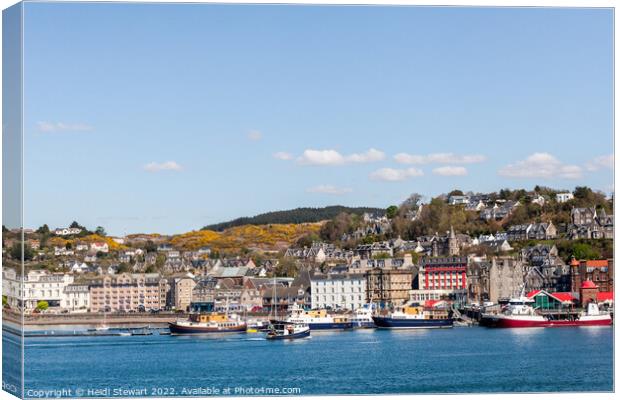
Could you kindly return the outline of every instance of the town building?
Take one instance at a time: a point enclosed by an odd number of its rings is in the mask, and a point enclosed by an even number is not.
[[[500,300],[504,300],[518,295],[525,289],[524,284],[525,266],[523,262],[510,257],[494,257],[490,260],[482,259],[472,260],[467,267],[467,297],[469,302],[475,302],[479,304],[488,301],[496,303]]]
[[[136,274],[123,273],[116,275],[107,275],[89,282],[91,307],[91,312],[116,311],[139,311],[160,310],[165,308],[167,295],[169,288],[167,280],[162,278],[157,273],[145,274]]]
[[[571,239],[613,239],[614,235],[614,220],[613,215],[608,215],[604,209],[597,210],[593,207],[589,208],[573,208],[571,211],[571,223],[567,230],[567,236]]]
[[[581,260],[579,261],[573,258],[570,263],[571,275],[571,284],[573,295],[578,296],[579,294],[579,290],[585,281],[591,281],[598,287],[598,291],[603,292],[613,292],[614,288],[613,277],[614,279],[613,268],[613,259],[593,260]]]
[[[73,283],[66,286],[63,295],[61,302],[61,308],[74,312],[87,312],[90,308],[90,290],[88,284]]]
[[[54,234],[59,236],[63,236],[76,235],[81,233],[83,229],[79,228],[58,228],[54,230]]]
[[[65,294],[64,294],[66,286],[73,283],[74,279],[73,275],[61,273],[51,273],[46,270],[30,270],[23,276],[10,267],[3,269],[3,295],[7,296],[7,301],[10,307],[17,309],[23,308],[24,312],[32,312],[37,306],[38,302],[45,301],[50,309],[59,309],[62,305]]]
[[[446,299],[455,300],[459,302],[465,302],[467,290],[467,275],[468,257],[424,257],[419,260],[419,267],[417,285],[414,284],[414,290],[422,290],[429,294],[435,291]]]
[[[107,243],[105,242],[94,242],[90,244],[90,250],[94,252],[98,252],[107,253],[109,252],[109,247]]]
[[[196,285],[193,275],[189,274],[175,277],[170,277],[169,280],[170,289],[168,293],[168,298],[166,302],[167,308],[187,311],[192,301],[192,294],[193,290]]]
[[[573,199],[574,199],[574,195],[572,193],[568,192],[564,192],[562,193],[557,193],[556,196],[556,201],[559,203],[564,203]]]
[[[311,293],[312,297],[311,304],[312,309],[326,308],[355,310],[362,307],[366,302],[366,289],[367,283],[364,274],[335,273],[337,274],[315,274],[311,279]]]
[[[395,305],[399,305],[408,301],[410,297],[410,291],[413,287],[414,268],[384,268],[376,267],[366,272],[366,277],[367,287],[366,291],[367,297],[366,301],[369,303],[379,303],[383,306]]]

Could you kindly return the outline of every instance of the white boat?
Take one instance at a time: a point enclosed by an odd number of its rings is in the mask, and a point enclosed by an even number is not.
[[[293,305],[289,310],[289,315],[284,322],[296,324],[307,324],[311,330],[327,330],[350,329],[353,327],[351,320],[343,316],[336,316],[328,315],[326,310],[322,309],[318,310],[305,310],[298,305]]]
[[[365,328],[374,328],[375,326],[374,322],[372,318],[373,314],[372,305],[367,304],[362,307],[355,310],[351,319],[352,324],[354,329]]]
[[[293,339],[309,337],[310,333],[310,329],[308,325],[304,324],[295,324],[280,322],[276,322],[271,325],[267,334],[266,339],[271,340]]]
[[[588,326],[608,326],[612,324],[612,319],[609,313],[601,312],[596,303],[589,303],[587,309],[577,314],[569,312],[555,316],[552,314],[544,315],[538,312],[535,308],[530,305],[535,301],[525,296],[520,297],[511,299],[505,309],[500,313],[496,314],[486,313],[481,316],[480,325],[491,327],[510,328],[553,327]]]

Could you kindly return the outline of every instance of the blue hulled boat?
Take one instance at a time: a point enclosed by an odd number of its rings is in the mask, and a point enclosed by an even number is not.
[[[377,328],[388,329],[405,329],[428,328],[453,328],[453,319],[449,317],[447,310],[436,310],[428,309],[418,306],[405,306],[385,315],[378,315],[372,317]]]

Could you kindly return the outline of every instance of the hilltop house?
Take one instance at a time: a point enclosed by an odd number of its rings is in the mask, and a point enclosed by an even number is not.
[[[571,211],[571,224],[568,228],[567,236],[571,239],[613,239],[614,233],[614,222],[613,215],[608,215],[604,209],[598,211],[593,207],[588,208],[573,208]]]

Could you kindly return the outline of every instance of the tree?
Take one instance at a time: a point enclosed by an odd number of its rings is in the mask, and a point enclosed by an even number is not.
[[[99,235],[100,236],[107,236],[107,234],[105,230],[102,226],[97,226],[96,231],[95,229],[95,234]]]
[[[456,189],[448,193],[448,197],[455,196],[463,196],[464,193],[460,190]]]
[[[275,269],[275,276],[292,277],[296,277],[298,273],[299,269],[298,264],[295,259],[285,257],[280,259]]]
[[[386,215],[388,219],[392,219],[397,216],[398,211],[398,207],[394,205],[390,205],[386,210]]]
[[[83,229],[83,227],[79,225],[80,224],[76,221],[73,221],[70,225],[69,227],[72,228],[78,228]]]
[[[46,235],[50,233],[50,230],[47,224],[45,224],[38,228],[36,232],[40,234]]]
[[[402,202],[400,206],[401,210],[407,211],[413,209],[417,208],[421,203],[423,196],[417,193],[412,193],[406,200]]]
[[[573,255],[576,259],[581,260],[587,260],[596,259],[600,258],[600,253],[588,244],[584,243],[578,243],[573,246]]]
[[[2,295],[2,304],[3,308],[8,306],[8,299],[6,295]]]
[[[319,236],[313,233],[311,233],[301,237],[297,240],[296,245],[299,247],[311,247],[313,242],[321,240]]]
[[[126,263],[123,262],[118,265],[117,273],[124,273],[131,272],[130,269],[129,265]]]
[[[22,242],[15,242],[11,248],[10,253],[11,257],[16,260],[22,260]],[[34,252],[29,244],[24,244],[23,249],[23,260],[26,261],[32,260],[34,256]]]
[[[40,311],[44,311],[48,309],[49,305],[47,301],[42,300],[37,302],[36,310]]]
[[[157,245],[151,240],[147,240],[144,248],[146,251],[147,252],[153,253],[157,251]]]
[[[5,233],[9,231],[8,228],[7,229],[5,225],[2,225],[2,232]]]
[[[589,187],[585,186],[577,186],[574,191],[573,194],[575,198],[580,199],[588,199],[593,193],[593,192]]]
[[[390,254],[385,252],[381,252],[381,253],[376,254],[371,258],[378,260],[384,259],[388,259],[391,258]]]

